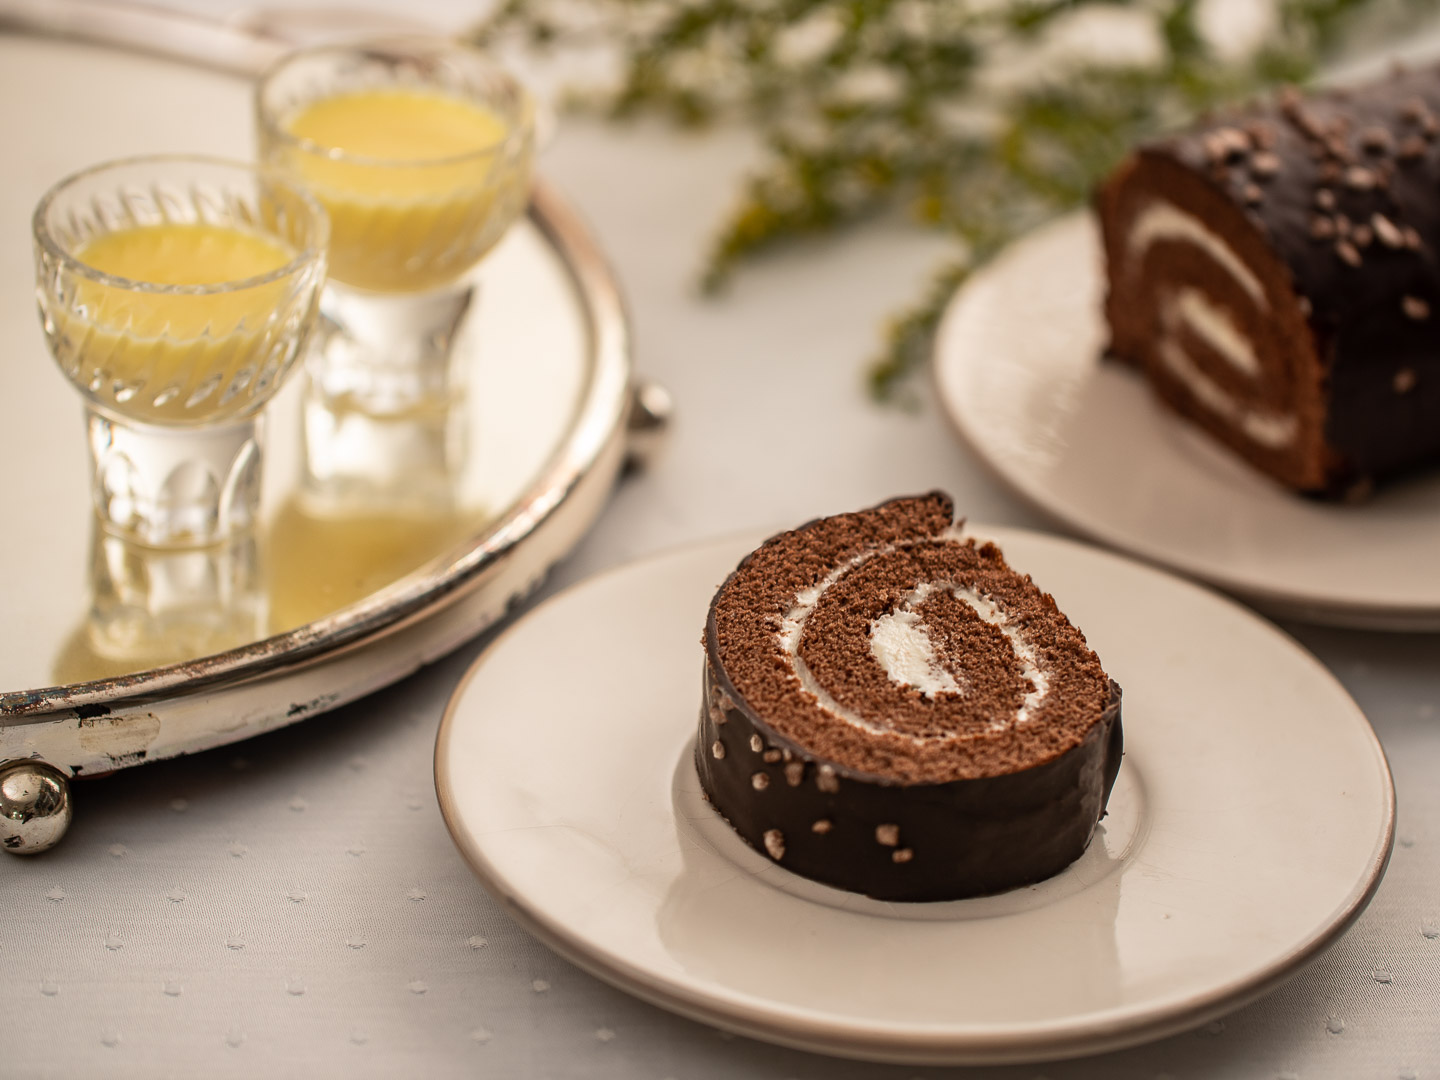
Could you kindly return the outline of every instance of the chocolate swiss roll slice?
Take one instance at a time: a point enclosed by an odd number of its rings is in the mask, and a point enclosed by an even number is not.
[[[1440,69],[1399,75],[1365,88],[1302,97],[1291,89],[1270,104],[1245,108],[1200,128],[1140,147],[1110,178],[1096,196],[1110,278],[1106,309],[1114,356],[1141,367],[1164,400],[1281,483],[1299,490],[1327,494],[1361,490],[1376,478],[1440,457],[1440,149]]]
[[[712,600],[705,633],[706,667],[695,762],[706,797],[748,843],[785,868],[821,882],[886,900],[931,901],[998,892],[1053,876],[1081,855],[1105,806],[1121,760],[1120,693],[1081,634],[1027,575],[1012,571],[995,545],[962,539],[949,497],[935,492],[817,521],[772,538],[741,562]]]

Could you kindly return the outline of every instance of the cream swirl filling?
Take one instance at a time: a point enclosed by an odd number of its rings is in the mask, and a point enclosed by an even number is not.
[[[1157,346],[1161,364],[1183,385],[1196,402],[1240,430],[1250,441],[1273,451],[1292,444],[1298,434],[1299,423],[1295,415],[1260,407],[1239,399],[1206,374],[1177,340],[1177,327],[1188,327],[1230,366],[1250,379],[1258,379],[1263,369],[1253,344],[1239,329],[1229,312],[1193,286],[1183,286],[1160,296],[1161,338]],[[1200,219],[1164,200],[1152,200],[1135,217],[1126,241],[1137,271],[1144,252],[1158,241],[1183,241],[1200,249],[1239,284],[1261,309],[1269,306],[1262,282],[1233,249]]]
[[[901,606],[870,622],[870,651],[892,682],[919,690],[926,698],[933,698],[939,693],[962,693],[962,688],[937,657],[927,626],[913,607],[921,602],[922,593],[918,590],[903,601]]]
[[[1025,638],[1021,630],[1013,625],[1007,613],[991,599],[965,586],[955,585],[951,587],[955,596],[975,610],[982,620],[1000,629],[1009,641],[1015,654],[1021,665],[1021,678],[1033,687],[1026,695],[1015,717],[1015,723],[1020,724],[1027,722],[1048,694],[1051,681],[1041,665],[1040,654]]]
[[[1148,248],[1158,241],[1180,240],[1196,246],[1227,271],[1261,307],[1267,305],[1265,290],[1259,279],[1224,240],[1197,217],[1164,200],[1156,200],[1149,203],[1135,216],[1126,240],[1127,247],[1138,270],[1140,259]]]
[[[833,570],[818,584],[797,593],[794,604],[783,619],[778,634],[780,647],[802,688],[813,696],[821,709],[850,725],[876,735],[889,733],[889,729],[872,723],[854,711],[843,706],[821,685],[799,653],[799,645],[806,623],[823,594],[847,573],[877,555],[894,553],[898,546],[888,545],[874,551],[862,553]]]
[[[1161,361],[1174,377],[1181,382],[1199,403],[1239,428],[1250,440],[1270,449],[1279,449],[1293,442],[1298,433],[1298,422],[1295,416],[1256,408],[1239,401],[1202,371],[1189,355],[1172,338],[1161,339],[1158,348]]]
[[[922,617],[916,609],[937,592],[945,589],[976,612],[978,618],[1003,632],[1021,666],[1021,677],[1030,687],[1012,721],[994,721],[992,730],[1003,730],[1011,723],[1022,724],[1030,720],[1051,689],[1040,655],[1005,611],[994,600],[966,585],[949,582],[921,582],[892,610],[871,621],[869,628],[869,650],[894,684],[920,690],[928,699],[945,692],[964,696],[966,686],[941,664]],[[852,570],[875,558],[927,540],[887,546],[857,556],[829,573],[819,584],[800,591],[776,633],[780,648],[802,688],[814,697],[819,708],[845,723],[872,734],[900,735],[917,744],[952,740],[956,735],[923,737],[907,735],[870,720],[838,702],[818,680],[798,652],[807,621],[826,592]],[[959,540],[959,529],[948,531],[942,539]]]
[[[1197,334],[1206,344],[1232,367],[1245,376],[1254,379],[1260,376],[1262,368],[1251,342],[1237,326],[1228,311],[1218,305],[1205,294],[1194,287],[1187,286],[1179,289],[1166,303],[1162,318],[1168,328],[1177,323],[1185,325]]]
[[[925,582],[905,597],[896,609],[870,623],[870,651],[892,682],[917,689],[931,699],[939,692],[964,693],[964,689],[938,661],[925,624],[915,610],[939,590],[946,590],[973,610],[982,621],[997,628],[1005,635],[1021,665],[1021,676],[1031,687],[1015,717],[1016,724],[1026,723],[1049,692],[1050,680],[1040,664],[1039,654],[1011,623],[1007,614],[990,598],[969,587],[951,582],[933,583]]]

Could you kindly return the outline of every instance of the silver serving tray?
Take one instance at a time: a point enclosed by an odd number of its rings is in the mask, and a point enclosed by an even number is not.
[[[523,221],[481,267],[471,375],[477,406],[466,490],[476,522],[471,533],[409,574],[299,625],[229,651],[113,677],[57,681],[50,677],[88,606],[89,508],[79,401],[47,356],[34,308],[28,232],[30,210],[45,187],[75,168],[125,154],[180,149],[248,159],[253,149],[246,77],[281,51],[276,41],[179,16],[107,3],[0,0],[0,139],[9,159],[0,192],[0,330],[7,362],[0,366],[0,481],[8,527],[0,535],[0,763],[39,758],[65,777],[96,774],[230,743],[327,711],[397,680],[476,635],[529,593],[584,534],[605,503],[633,441],[627,424],[658,422],[632,387],[628,322],[615,281],[588,232],[560,198],[541,183]],[[287,386],[271,408],[265,503],[270,528],[281,515],[298,453],[298,392]]]

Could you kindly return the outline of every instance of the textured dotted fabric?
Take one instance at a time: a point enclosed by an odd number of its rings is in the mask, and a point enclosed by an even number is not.
[[[632,1000],[557,958],[516,926],[481,888],[449,842],[430,784],[432,743],[444,699],[475,647],[350,708],[235,748],[135,770],[76,788],[78,818],[62,847],[44,857],[0,861],[0,968],[6,975],[8,1020],[0,1076],[230,1076],[392,1076],[420,1068],[431,1077],[797,1078],[863,1080],[935,1075],[1061,1080],[1216,1077],[1440,1077],[1440,787],[1440,696],[1422,668],[1436,646],[1429,639],[1297,630],[1345,679],[1374,719],[1395,766],[1401,818],[1392,865],[1374,903],[1339,943],[1305,971],[1256,1004],[1187,1034],[1118,1054],[1047,1066],[955,1072],[841,1062],[733,1038]]]
[[[29,861],[0,857],[0,963],[5,995],[0,1077],[383,1077],[635,1080],[903,1080],[915,1076],[983,1080],[1199,1080],[1339,1080],[1440,1078],[1440,638],[1288,628],[1339,675],[1375,723],[1393,766],[1399,795],[1398,845],[1374,903],[1335,947],[1263,1000],[1205,1027],[1122,1053],[1064,1063],[969,1071],[891,1067],[831,1060],[725,1035],[632,999],[563,962],[520,930],[478,884],[448,838],[434,797],[430,762],[442,707],[477,645],[370,699],[247,744],[78,786],[76,823],[60,849]],[[945,488],[975,520],[1036,527],[1045,524],[959,447],[935,408],[916,415],[871,407],[856,386],[884,315],[911,301],[946,246],[895,227],[876,228],[815,250],[780,255],[743,272],[731,296],[712,303],[694,297],[695,263],[755,148],[734,132],[701,137],[567,119],[541,168],[586,214],[625,284],[638,331],[638,367],[671,387],[681,419],[658,467],[622,486],[594,532],[556,579],[561,584],[673,544],[797,522],[901,493]],[[167,146],[202,144],[208,118],[184,114],[184,91],[165,97]],[[0,222],[0,256],[29,260],[27,222]],[[480,5],[437,2],[436,11],[457,24]],[[221,0],[195,0],[194,10],[233,9]],[[28,360],[44,363],[37,327]],[[245,116],[244,88],[235,88],[235,116]]]

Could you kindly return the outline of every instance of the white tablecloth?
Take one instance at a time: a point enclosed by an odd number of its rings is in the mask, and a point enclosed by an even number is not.
[[[1390,757],[1399,794],[1399,841],[1374,904],[1333,949],[1264,1000],[1193,1033],[1107,1057],[1038,1066],[965,1071],[881,1067],[811,1056],[721,1034],[631,999],[560,960],[519,930],[479,886],[451,844],[436,807],[431,770],[435,730],[448,695],[484,640],[373,698],[239,747],[138,769],[76,787],[77,819],[63,846],[42,858],[0,860],[0,964],[6,994],[0,1076],[470,1076],[654,1078],[991,1076],[1058,1080],[1224,1076],[1352,1079],[1440,1076],[1440,637],[1372,634],[1288,627],[1335,671],[1372,719]],[[702,301],[693,288],[700,254],[754,151],[742,134],[685,135],[647,124],[619,128],[568,119],[542,161],[545,174],[588,215],[628,292],[637,333],[639,370],[669,385],[680,410],[669,451],[650,471],[626,481],[592,534],[546,588],[548,592],[627,559],[717,533],[785,525],[903,493],[944,487],[973,520],[1044,527],[960,448],[933,406],[916,416],[872,405],[860,381],[883,317],[916,295],[942,245],[895,222],[791,249],[745,269],[727,297]]]

